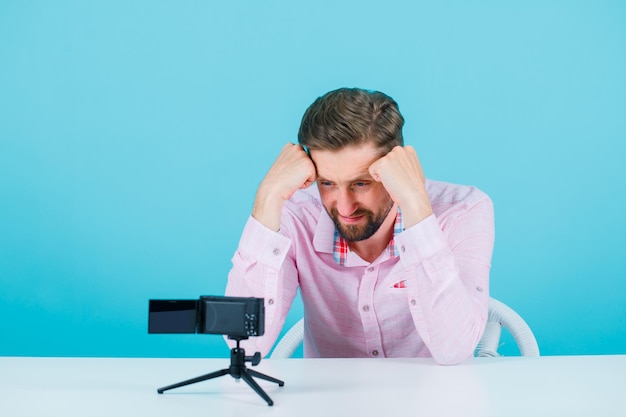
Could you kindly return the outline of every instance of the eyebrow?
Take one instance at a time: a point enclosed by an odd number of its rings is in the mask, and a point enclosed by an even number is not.
[[[358,182],[360,181],[365,182],[369,182],[374,181],[373,177],[368,173],[363,173],[362,175],[358,176],[355,177],[345,182],[350,183]],[[318,175],[316,181],[321,181],[336,182],[322,176]]]

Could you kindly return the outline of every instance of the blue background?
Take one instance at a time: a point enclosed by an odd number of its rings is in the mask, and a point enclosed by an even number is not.
[[[283,144],[295,140],[302,112],[317,96],[343,85],[382,90],[397,100],[406,119],[405,142],[416,147],[429,178],[476,185],[493,197],[496,213],[496,236],[490,293],[516,309],[532,327],[544,355],[626,353],[626,166],[626,7],[622,1],[314,1],[0,1],[0,355],[121,356],[228,356],[227,348],[219,335],[147,335],[148,298],[194,298],[203,294],[223,294],[231,258],[250,210],[256,188]],[[293,323],[303,311],[297,302],[287,322]],[[516,354],[511,343],[504,342],[503,353]]]

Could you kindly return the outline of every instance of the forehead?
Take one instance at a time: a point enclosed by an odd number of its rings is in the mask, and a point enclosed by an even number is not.
[[[370,144],[366,145],[352,145],[341,149],[337,151],[325,150],[311,150],[310,155],[316,167],[318,177],[335,182],[350,181],[357,179],[370,178],[369,167],[372,163],[381,157],[381,150]]]

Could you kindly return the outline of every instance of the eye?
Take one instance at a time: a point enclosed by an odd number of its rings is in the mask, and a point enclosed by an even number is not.
[[[319,186],[324,187],[330,187],[332,186],[332,182],[324,180],[319,180],[318,183]]]
[[[365,187],[370,184],[369,183],[361,181],[360,181],[353,183],[353,186],[357,188],[361,188]]]

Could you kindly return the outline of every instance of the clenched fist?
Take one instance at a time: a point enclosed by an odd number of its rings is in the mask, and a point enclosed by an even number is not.
[[[369,173],[376,181],[381,182],[386,190],[394,201],[402,210],[403,215],[404,227],[409,228],[432,214],[432,208],[425,187],[425,177],[415,149],[411,146],[396,146],[388,153],[371,164],[369,168]]]
[[[315,167],[309,156],[300,145],[290,143],[285,145],[259,187],[255,200],[252,215],[255,219],[270,229],[276,231],[280,229],[280,219],[283,203],[293,195],[296,190],[306,188],[316,181],[316,172]]]

